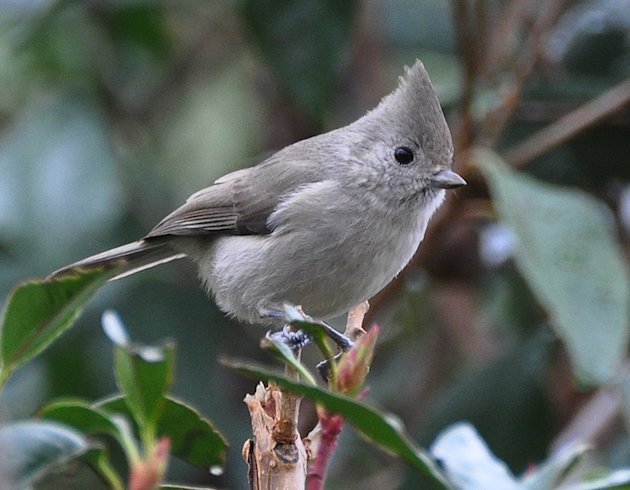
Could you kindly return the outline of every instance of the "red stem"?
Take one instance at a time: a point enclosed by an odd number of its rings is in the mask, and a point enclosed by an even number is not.
[[[341,431],[343,423],[343,417],[339,415],[333,414],[326,412],[325,416],[320,419],[321,432],[318,450],[315,458],[309,467],[308,474],[306,480],[306,490],[323,490],[326,475],[329,463],[337,445],[338,437]]]

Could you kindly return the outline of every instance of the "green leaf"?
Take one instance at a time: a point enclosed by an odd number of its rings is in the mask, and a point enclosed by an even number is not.
[[[108,413],[82,400],[78,399],[67,398],[51,402],[40,409],[38,413],[41,417],[52,420],[73,428],[87,435],[106,434],[111,436],[118,440],[120,435],[116,426],[112,421]]]
[[[51,402],[40,409],[38,414],[45,419],[52,420],[73,428],[86,435],[105,434],[111,436],[121,444],[123,444],[120,432],[108,413],[82,400],[68,398]],[[86,453],[83,457],[108,485],[111,489],[123,489],[124,487],[119,477],[110,464],[107,453],[102,447],[95,447]]]
[[[110,490],[124,490],[125,486],[121,478],[111,465],[107,451],[101,447],[93,447],[82,457],[100,477],[107,485]]]
[[[276,337],[272,334],[268,333],[261,341],[261,347],[269,352],[289,366],[304,379],[306,379],[310,384],[315,385],[316,381],[308,370],[295,356],[291,349],[283,340]]]
[[[222,364],[246,376],[256,379],[264,379],[288,390],[306,397],[320,404],[330,411],[341,415],[364,435],[382,447],[400,456],[406,460],[423,474],[431,479],[439,488],[446,489],[450,488],[430,456],[413,442],[402,426],[399,420],[390,414],[385,414],[361,402],[341,394],[332,392],[318,386],[313,386],[287,377],[281,374],[272,372],[263,367],[248,363],[231,360],[223,360]]]
[[[84,305],[107,280],[116,274],[117,268],[103,270],[94,270],[52,280],[42,280],[26,282],[16,287],[10,295],[2,315],[2,328],[0,332],[0,388],[13,370],[42,351],[74,323],[81,312]]]
[[[158,437],[169,437],[171,444],[171,453],[181,459],[193,465],[212,470],[218,466],[222,466],[225,462],[227,443],[223,436],[216,430],[211,422],[202,416],[194,409],[178,399],[171,397],[167,397],[156,425],[156,430]],[[108,413],[116,413],[124,415],[130,415],[130,411],[123,397],[113,397],[98,404],[99,408]]]
[[[15,489],[28,488],[52,469],[64,464],[84,453],[89,449],[86,439],[80,434],[73,430],[54,423],[34,421],[24,421],[0,428],[0,455],[2,455],[2,469],[7,472],[9,478]]]
[[[458,490],[485,490],[490,489],[519,490],[520,487],[504,462],[496,458],[473,427],[467,423],[458,423],[449,427],[438,436],[431,448],[432,455],[440,461],[450,480]]]
[[[355,6],[355,1],[321,0],[244,0],[242,4],[242,12],[248,35],[262,56],[278,76],[300,108],[319,121],[328,101],[330,101],[332,89],[350,37]]]
[[[553,326],[566,346],[577,375],[584,383],[595,384],[606,382],[615,374],[627,350],[630,306],[630,288],[628,272],[611,227],[612,219],[605,205],[583,192],[550,185],[511,170],[494,153],[478,151],[475,158],[488,180],[501,218],[513,231],[517,237],[516,261],[520,269],[540,301],[546,308]]]
[[[173,454],[191,464],[205,468],[211,468],[218,465],[224,465],[227,442],[221,434],[215,430],[211,422],[200,415],[198,411],[181,401],[170,396],[166,401],[163,412],[158,423],[158,435],[169,437]]]
[[[166,394],[172,382],[174,361],[174,345],[169,343],[159,347],[138,346],[125,343],[115,345],[114,361],[117,384],[125,395],[125,401],[128,405],[134,419],[140,428],[144,443],[153,439],[155,427],[164,404]],[[110,337],[116,343],[117,338]]]

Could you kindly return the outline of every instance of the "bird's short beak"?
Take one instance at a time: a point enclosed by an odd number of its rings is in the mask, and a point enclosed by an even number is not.
[[[441,189],[452,189],[457,188],[463,186],[467,184],[465,180],[461,176],[454,172],[450,170],[440,170],[440,171],[432,175],[429,180],[431,187]]]

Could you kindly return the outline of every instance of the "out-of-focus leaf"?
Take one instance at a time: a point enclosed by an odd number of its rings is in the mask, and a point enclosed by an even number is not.
[[[82,458],[84,460],[90,465],[92,469],[96,471],[100,477],[107,485],[110,490],[124,490],[125,487],[120,477],[112,467],[107,453],[105,449],[101,447],[94,447],[87,452]]]
[[[475,158],[489,181],[494,199],[503,221],[513,230],[517,238],[516,261],[537,297],[546,308],[556,332],[564,341],[578,377],[585,383],[601,383],[610,379],[615,373],[627,350],[630,304],[630,288],[628,272],[612,231],[610,218],[605,206],[583,192],[561,188],[540,182],[508,169],[498,156],[488,151],[479,151]]]
[[[58,422],[75,429],[86,435],[92,436],[96,434],[106,434],[111,436],[122,444],[120,434],[116,425],[110,418],[108,413],[79,399],[64,399],[54,401],[46,405],[39,411],[39,415],[46,419]],[[106,451],[100,447],[95,447],[86,453],[83,457],[108,485],[111,489],[123,489],[124,487],[119,477],[110,464]]]
[[[621,469],[613,472],[607,476],[578,484],[568,486],[563,490],[628,490],[630,487],[630,469]]]
[[[450,480],[458,490],[486,490],[490,489],[513,490],[519,490],[519,485],[505,464],[493,455],[483,440],[472,426],[466,423],[459,423],[450,427],[438,436],[431,448],[432,455],[439,460],[445,469]]]
[[[350,36],[355,5],[355,1],[319,0],[284,0],[280,2],[272,0],[245,0],[242,4],[242,11],[248,34],[264,58],[276,73],[298,105],[316,119],[320,119],[326,103],[330,98],[330,93],[341,61]]]
[[[522,490],[549,490],[557,488],[580,461],[584,455],[590,448],[585,445],[577,445],[567,448],[546,461],[531,476],[527,475],[522,481],[521,486]]]
[[[157,57],[164,58],[169,54],[171,43],[164,16],[164,11],[156,4],[133,3],[122,5],[107,12],[106,24],[116,42],[129,43],[147,50]]]
[[[210,421],[202,416],[194,409],[183,402],[172,397],[166,397],[155,431],[159,437],[169,437],[171,445],[171,453],[189,463],[206,469],[221,466],[225,463],[225,454],[227,447],[227,443],[224,437],[214,427]],[[97,405],[102,411],[126,415],[132,415],[123,397],[113,397],[102,402]]]
[[[24,421],[0,428],[0,453],[2,457],[2,470],[7,472],[14,489],[23,489],[28,488],[50,470],[75,458],[87,451],[89,447],[85,438],[80,434],[70,429],[54,423],[34,421]]]
[[[263,367],[254,364],[230,360],[222,360],[224,365],[246,376],[256,379],[264,379],[288,390],[306,397],[320,404],[327,409],[342,416],[367,437],[381,447],[398,455],[406,460],[424,475],[428,477],[439,488],[446,489],[450,488],[430,456],[413,442],[404,429],[400,421],[390,414],[385,414],[361,402],[341,394],[335,393],[321,387],[309,385],[277,373],[272,372]]]
[[[13,370],[42,351],[72,325],[81,312],[84,305],[109,278],[116,274],[116,269],[90,271],[54,280],[46,280],[27,282],[17,286],[9,297],[2,316],[2,329],[0,333],[0,387]]]
[[[84,401],[79,399],[63,399],[54,401],[46,405],[39,411],[39,415],[44,418],[69,426],[87,435],[102,434],[106,434],[118,439],[119,435],[116,425],[111,421],[107,412],[95,407]]]
[[[569,7],[563,16],[559,19],[548,44],[548,55],[555,60],[563,60],[565,68],[577,73],[585,73],[598,77],[614,75],[628,76],[628,66],[623,60],[628,54],[627,36],[630,29],[630,18],[627,14],[630,8],[630,0],[592,1],[577,2]]]
[[[90,450],[78,458],[73,460],[67,465],[58,468],[54,468],[38,481],[32,490],[125,490],[125,485],[120,477],[114,473],[114,479],[111,480],[104,476],[92,459],[99,454],[106,454],[103,448],[96,447]]]

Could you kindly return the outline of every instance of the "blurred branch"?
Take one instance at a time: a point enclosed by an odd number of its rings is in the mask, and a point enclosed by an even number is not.
[[[481,135],[488,141],[496,142],[517,107],[526,82],[537,64],[548,35],[565,6],[567,0],[547,0],[540,10],[540,14],[535,21],[525,47],[515,70],[515,81],[510,91],[506,94],[498,108],[487,116],[483,124]],[[473,144],[473,123],[470,111],[474,94],[475,81],[479,73],[479,68],[476,59],[478,44],[470,28],[470,11],[467,0],[452,0],[457,45],[464,60],[464,84],[461,102],[461,112],[453,130],[453,138],[456,151],[456,161],[459,162],[460,173],[469,181],[474,178],[474,171],[468,168],[466,153]],[[418,266],[436,253],[448,228],[452,225],[454,218],[462,209],[462,200],[450,199],[433,219],[423,243],[409,267]],[[398,294],[404,282],[404,271],[372,300],[372,309],[367,316],[367,323],[371,322],[378,311]],[[500,26],[501,33],[522,23],[527,0],[513,0],[507,8]],[[487,63],[498,63],[509,53],[493,47],[502,43],[498,31],[488,45],[490,49],[495,49],[496,54],[491,54],[493,58],[487,59],[484,70],[498,70],[498,66],[492,66]]]
[[[620,420],[621,404],[621,394],[609,387],[599,389],[579,410],[564,429],[560,432],[551,445],[550,451],[551,455],[560,453],[563,449],[580,444],[587,444],[594,447],[601,447],[607,435]]]
[[[521,51],[521,55],[517,61],[517,65],[514,71],[514,81],[497,108],[487,115],[482,125],[481,140],[482,145],[491,147],[495,145],[519,104],[525,86],[529,78],[540,59],[549,34],[565,7],[566,0],[549,0],[540,8],[540,13],[533,24],[529,37]]]
[[[498,72],[500,66],[504,64],[509,57],[514,55],[516,46],[516,42],[512,39],[521,28],[525,17],[527,4],[529,0],[512,0],[503,10],[503,14],[489,34],[485,52],[485,58],[481,72],[482,77],[489,78]]]
[[[562,117],[558,120],[534,134],[526,140],[506,151],[505,156],[506,160],[516,167],[522,166],[535,159],[575,136],[582,131],[611,116],[622,109],[630,103],[630,78],[629,78],[611,88],[598,97]]]
[[[461,95],[459,121],[453,132],[455,149],[467,149],[473,141],[471,108],[473,99],[477,72],[477,52],[476,37],[472,29],[471,11],[468,0],[452,0],[452,5],[457,47],[463,61],[463,77],[464,81]]]

